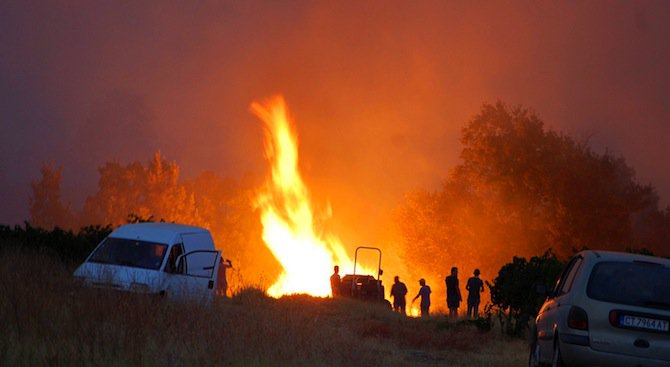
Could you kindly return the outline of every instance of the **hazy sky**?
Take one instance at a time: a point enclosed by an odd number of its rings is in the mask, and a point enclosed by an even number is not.
[[[39,167],[48,161],[63,168],[64,195],[77,207],[97,188],[97,168],[107,161],[147,161],[156,149],[179,164],[186,178],[208,169],[225,176],[265,175],[261,123],[248,111],[251,101],[283,93],[298,127],[303,172],[317,199],[330,202],[344,224],[364,227],[401,201],[403,192],[417,188],[434,189],[458,161],[460,128],[486,103],[498,100],[533,108],[549,127],[580,139],[589,137],[594,149],[621,155],[636,169],[640,182],[655,185],[665,206],[670,198],[670,164],[666,163],[670,132],[670,1],[564,1],[560,2],[458,1],[417,2],[399,1],[239,1],[235,2],[179,1],[2,1],[0,7],[0,223],[15,224],[27,219],[31,180],[39,179]]]

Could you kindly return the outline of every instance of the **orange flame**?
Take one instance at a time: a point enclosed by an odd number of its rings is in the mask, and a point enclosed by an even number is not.
[[[277,280],[268,290],[269,296],[278,297],[286,294],[305,293],[315,296],[328,296],[331,292],[329,278],[332,273],[334,265],[339,265],[342,270],[353,270],[353,263],[336,236],[319,235],[315,228],[313,211],[310,201],[310,194],[301,177],[298,168],[298,154],[297,135],[289,118],[286,103],[280,95],[263,104],[256,102],[251,103],[251,111],[264,122],[265,142],[265,158],[271,163],[271,178],[257,198],[257,205],[262,209],[261,220],[263,227],[263,241],[283,267],[283,272]]]

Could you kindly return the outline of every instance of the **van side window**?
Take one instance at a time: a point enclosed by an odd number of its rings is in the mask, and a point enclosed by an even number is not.
[[[183,244],[179,243],[172,246],[165,269],[165,272],[172,273],[181,273],[177,267],[176,261],[179,256],[184,253]]]
[[[557,291],[555,295],[558,296],[568,293],[571,289],[575,279],[576,275],[579,271],[583,260],[581,256],[573,258],[573,259],[568,266],[567,271],[563,275],[557,286]]]

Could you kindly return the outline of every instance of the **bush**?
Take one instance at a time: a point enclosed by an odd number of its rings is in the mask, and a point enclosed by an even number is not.
[[[523,336],[525,330],[531,317],[536,315],[546,296],[546,292],[541,292],[551,288],[566,263],[559,260],[550,250],[540,257],[532,257],[529,261],[524,258],[514,257],[512,262],[503,266],[492,284],[487,282],[491,292],[492,303],[500,309],[498,313],[503,331],[510,335]]]
[[[0,250],[5,250],[9,248],[16,248],[24,250],[28,250],[57,257],[63,262],[68,265],[81,263],[102,239],[111,233],[112,229],[110,226],[89,226],[81,228],[78,233],[68,230],[67,231],[57,227],[51,230],[34,227],[29,223],[25,222],[24,226],[17,225],[12,228],[8,226],[0,225]]]

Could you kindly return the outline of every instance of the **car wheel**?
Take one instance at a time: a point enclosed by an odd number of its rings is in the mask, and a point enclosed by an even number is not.
[[[532,344],[530,348],[528,360],[528,367],[538,367],[542,366],[542,365],[539,358],[540,354],[540,348],[539,344],[536,339]]]
[[[560,346],[559,345],[560,343],[557,339],[556,342],[554,346],[554,350],[551,367],[566,367],[564,363],[563,362],[560,350]]]

